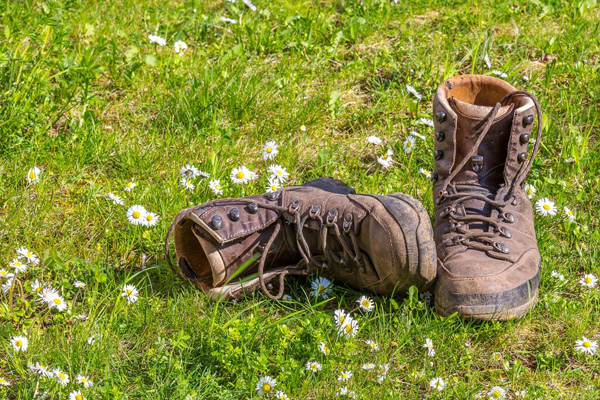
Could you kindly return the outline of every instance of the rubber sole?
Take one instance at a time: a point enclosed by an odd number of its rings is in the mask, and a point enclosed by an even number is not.
[[[537,300],[541,268],[541,261],[537,272],[534,277],[517,287],[507,291],[488,294],[473,294],[453,293],[445,289],[441,284],[437,283],[434,290],[435,300],[435,309],[441,316],[447,316],[457,313],[462,317],[467,319],[490,320],[507,320],[521,317],[534,307]]]

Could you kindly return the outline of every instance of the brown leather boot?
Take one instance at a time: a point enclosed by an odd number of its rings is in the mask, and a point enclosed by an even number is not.
[[[183,275],[215,300],[241,296],[259,286],[270,298],[277,299],[283,296],[285,274],[307,275],[318,271],[354,288],[384,295],[406,292],[412,284],[423,290],[431,286],[436,274],[435,246],[429,217],[419,202],[408,195],[394,194],[386,196],[372,195],[357,195],[354,190],[340,181],[329,178],[321,178],[299,186],[286,188],[273,193],[234,199],[218,199],[181,211],[170,228],[165,247],[169,262],[168,247],[169,235],[173,232],[178,263]],[[273,288],[269,282],[278,278],[279,287],[276,295],[269,293]]]
[[[436,172],[433,176],[434,186],[433,194],[436,214],[435,233],[438,262],[438,275],[435,290],[435,308],[442,316],[457,312],[462,316],[481,319],[507,319],[521,316],[534,305],[538,293],[541,259],[536,240],[532,205],[522,187],[540,145],[542,121],[540,105],[532,94],[517,90],[505,81],[487,76],[467,75],[447,79],[436,92],[433,108],[435,116],[435,160]],[[538,121],[536,142],[529,157],[527,150],[536,115]]]

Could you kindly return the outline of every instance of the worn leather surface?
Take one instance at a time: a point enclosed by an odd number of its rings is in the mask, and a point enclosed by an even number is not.
[[[540,259],[533,222],[534,220],[532,205],[522,188],[522,183],[514,190],[516,204],[509,203],[502,211],[514,215],[514,222],[505,221],[502,225],[513,235],[510,239],[497,233],[498,239],[510,249],[507,254],[492,250],[481,250],[462,245],[448,245],[449,241],[462,234],[448,231],[450,220],[443,216],[447,203],[438,204],[438,199],[444,180],[472,147],[478,136],[476,133],[495,104],[507,94],[515,90],[512,86],[502,80],[487,76],[475,76],[467,75],[449,79],[437,90],[434,102],[434,113],[444,111],[448,117],[444,122],[435,124],[435,130],[445,130],[447,140],[436,143],[436,149],[444,149],[444,157],[436,162],[437,179],[433,190],[436,215],[435,220],[435,235],[438,260],[438,284],[450,293],[467,294],[497,293],[516,288],[536,276]],[[533,124],[523,124],[523,118],[535,114],[533,103],[528,97],[514,96],[500,111],[494,121],[487,136],[478,148],[477,155],[483,156],[483,168],[476,173],[469,161],[452,181],[461,193],[478,193],[499,201],[504,201],[522,163],[518,161],[518,154],[528,151],[528,143],[521,143],[521,135],[530,134]],[[480,200],[472,199],[463,202],[455,212],[457,216],[478,215],[504,220],[499,210]],[[468,223],[469,231],[494,232],[493,228],[483,221]]]

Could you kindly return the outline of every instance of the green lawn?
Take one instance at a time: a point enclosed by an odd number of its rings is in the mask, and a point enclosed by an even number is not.
[[[11,274],[20,246],[36,254],[41,259],[11,280],[0,277],[7,293],[0,293],[0,399],[30,399],[47,392],[47,399],[66,399],[78,389],[86,399],[225,399],[258,398],[255,388],[261,377],[270,376],[290,399],[330,399],[343,387],[362,399],[486,399],[493,386],[501,387],[510,399],[600,399],[600,353],[582,355],[574,345],[580,338],[600,339],[600,291],[578,283],[584,274],[600,275],[600,162],[598,135],[600,124],[600,12],[595,0],[572,2],[557,0],[507,1],[328,1],[256,0],[256,11],[238,1],[74,0],[5,0],[0,5],[0,268]],[[535,221],[543,260],[540,301],[534,311],[518,321],[477,323],[438,316],[417,293],[405,298],[375,298],[374,312],[354,311],[359,293],[335,284],[328,301],[311,296],[310,280],[289,280],[286,292],[294,301],[270,301],[262,293],[217,307],[190,284],[178,281],[166,265],[162,247],[169,224],[180,209],[218,197],[209,188],[209,180],[220,179],[224,196],[234,197],[265,192],[270,163],[281,164],[290,174],[287,186],[325,175],[342,179],[361,192],[383,194],[402,191],[420,199],[433,216],[430,181],[419,170],[433,167],[433,129],[420,120],[431,118],[432,93],[446,77],[467,73],[492,74],[505,73],[510,84],[536,94],[544,111],[543,141],[528,182],[538,189],[532,201],[548,196],[559,207],[555,217],[537,216]],[[48,308],[31,289],[36,280],[54,286],[69,306],[63,311]],[[351,312],[361,326],[355,338],[338,338],[333,315],[338,307]],[[125,215],[131,205],[142,205],[160,218],[154,227],[132,226]],[[184,189],[178,169],[189,163],[210,174],[210,179],[194,179],[194,190]],[[69,375],[70,384],[36,374],[26,366],[38,362]],[[259,173],[258,181],[235,186],[228,175],[240,165]],[[263,146],[274,139],[280,150],[273,162],[262,160]],[[130,304],[121,294],[126,283],[139,289],[139,300]],[[392,148],[394,167],[384,170],[375,159]],[[378,383],[378,371],[361,369],[364,363],[389,366],[386,376]],[[412,130],[418,132],[413,152],[404,153],[403,144]],[[15,335],[28,338],[27,351],[14,352]],[[439,377],[447,384],[442,391],[433,390],[429,381]],[[149,33],[167,39],[164,47],[149,41]],[[304,369],[309,360],[323,365],[316,373]],[[180,57],[173,48],[180,39],[188,45]],[[76,382],[78,374],[94,381],[90,388]],[[434,342],[434,357],[423,347],[428,337]],[[36,166],[42,170],[30,184],[28,171]],[[577,220],[570,223],[562,208],[573,209]],[[123,198],[123,206],[107,199],[108,192]],[[379,146],[366,142],[372,134],[384,140]],[[354,372],[349,381],[337,381],[343,371]],[[318,348],[322,341],[331,349],[327,357]],[[377,342],[379,350],[371,351],[365,340]],[[407,92],[407,85],[413,86],[423,99]],[[137,183],[131,192],[124,190],[128,181]],[[82,290],[72,285],[75,280],[87,284]]]

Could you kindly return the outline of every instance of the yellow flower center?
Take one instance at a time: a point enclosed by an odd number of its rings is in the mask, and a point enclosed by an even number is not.
[[[348,325],[345,326],[345,329],[346,333],[350,333],[352,330],[352,326],[348,324]]]
[[[583,347],[587,348],[591,347],[591,343],[589,341],[585,341],[583,344]]]
[[[222,187],[218,184],[216,184],[215,187],[216,190],[220,190],[221,188]]]
[[[387,160],[389,156],[387,155],[389,154],[385,154],[384,156],[383,154],[383,160]]]
[[[407,147],[411,147],[412,146],[412,142],[411,141],[407,141],[406,146]]]
[[[132,187],[132,183],[131,182],[127,183],[126,187],[127,186],[128,187]]]
[[[132,294],[132,290],[128,289],[126,291],[127,295],[131,296]]]
[[[374,348],[376,347],[375,343],[370,343],[370,345],[373,349]]]
[[[153,220],[153,216],[149,214],[149,215],[146,216],[146,220],[148,221],[152,221]]]
[[[186,182],[186,185],[190,186],[191,184],[191,183],[188,179]]]
[[[23,344],[24,343],[20,340],[17,340],[15,343],[17,347],[21,347]]]
[[[27,253],[27,257],[29,258],[32,257],[32,253],[28,251]]]
[[[35,172],[31,171],[29,174],[29,178],[32,180],[36,178],[36,176]]]
[[[319,293],[323,293],[325,291],[325,287],[322,285],[321,284],[318,288],[317,292]]]
[[[7,274],[7,272],[3,270],[1,272],[0,270],[0,274],[3,276],[6,276]]]
[[[278,170],[277,173],[280,177],[281,176],[283,172],[282,170]]]
[[[431,171],[427,170],[424,170],[424,173],[428,175],[428,173],[429,175]]]
[[[270,385],[267,383],[265,383],[262,388],[263,388],[264,393],[265,392],[270,392],[271,390],[271,385]]]
[[[439,381],[438,381],[434,384],[438,387],[441,386],[442,383]]]
[[[88,382],[86,378],[82,378],[79,380],[83,383],[87,383]]]
[[[59,373],[58,376],[61,380],[65,380],[66,378],[64,374],[63,373]]]
[[[80,394],[78,394],[75,396],[76,400],[83,400],[83,396]]]
[[[38,286],[35,290],[37,293],[41,293],[42,291],[42,286]]]
[[[593,280],[589,277],[586,277],[584,280],[584,281],[586,284],[590,284],[592,281]]]
[[[371,304],[370,303],[369,301],[365,299],[365,301],[364,299],[361,303],[363,307],[368,308],[369,308]]]
[[[330,354],[330,352],[329,348],[325,346],[323,349],[326,354]]]
[[[272,152],[272,148],[270,147],[269,146],[266,150],[267,153],[271,153]]]
[[[568,211],[568,213],[566,213],[570,216],[573,216],[574,215],[572,211]]]
[[[134,219],[140,218],[141,214],[139,211],[134,211],[132,215]]]
[[[244,172],[240,171],[236,174],[236,177],[239,179],[243,179],[245,176]]]
[[[548,204],[544,204],[543,207],[543,209],[547,210],[546,211],[550,210],[550,206]]]
[[[495,398],[500,398],[501,396],[501,395],[500,391],[496,390],[492,393],[492,397]]]
[[[271,185],[271,189],[274,191],[278,190],[277,189],[277,186],[275,185]]]
[[[6,380],[2,378],[0,378],[0,383],[6,383]]]
[[[56,298],[53,300],[55,304],[60,305],[62,302],[63,301],[59,298]]]
[[[346,379],[347,378],[347,374],[345,373],[343,373],[342,376],[342,378]]]
[[[343,324],[345,320],[345,316],[343,315],[341,315],[340,318],[340,323],[341,323]]]
[[[533,189],[532,188],[528,188],[526,191],[527,194],[531,194],[533,193]]]
[[[15,264],[16,267],[20,267],[22,264],[21,263],[17,261]]]

